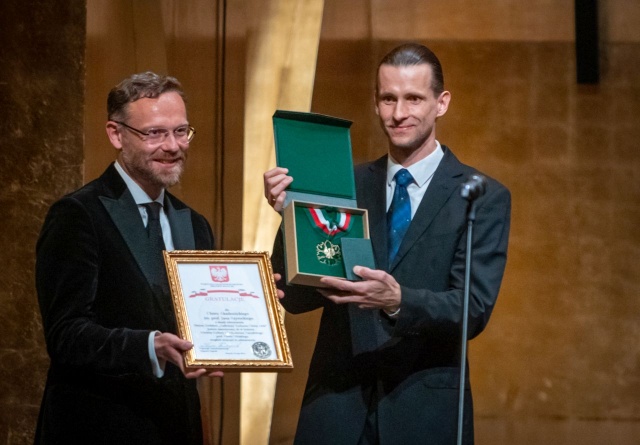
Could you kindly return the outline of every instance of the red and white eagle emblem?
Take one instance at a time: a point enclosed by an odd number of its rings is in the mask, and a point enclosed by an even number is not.
[[[229,281],[229,277],[228,273],[227,266],[209,266],[210,270],[211,277],[214,282],[227,282]]]

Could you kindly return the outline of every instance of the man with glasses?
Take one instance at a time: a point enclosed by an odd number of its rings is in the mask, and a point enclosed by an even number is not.
[[[174,78],[147,72],[126,78],[109,92],[107,134],[117,153],[117,158],[99,178],[54,203],[47,216],[37,244],[36,283],[46,342],[51,361],[36,433],[36,443],[181,444],[202,444],[202,431],[196,378],[205,375],[221,377],[221,371],[184,369],[183,354],[193,346],[176,335],[176,325],[162,253],[162,249],[212,249],[215,241],[207,220],[165,190],[179,182],[195,130],[189,125],[181,84]]]

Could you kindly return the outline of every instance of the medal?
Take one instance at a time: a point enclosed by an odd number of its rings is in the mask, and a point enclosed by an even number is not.
[[[342,261],[342,255],[340,245],[336,244],[332,241],[346,234],[350,230],[352,221],[351,214],[339,211],[331,206],[323,209],[319,208],[308,208],[308,215],[311,221],[313,227],[321,233],[324,240],[316,245],[316,258],[322,264],[331,266],[340,264]]]
[[[341,261],[342,259],[341,251],[340,246],[337,245],[328,240],[326,240],[316,245],[316,255],[319,262],[323,264],[330,265],[334,265]]]

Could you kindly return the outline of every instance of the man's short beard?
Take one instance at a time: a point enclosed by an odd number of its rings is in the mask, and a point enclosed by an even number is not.
[[[184,165],[182,162],[179,167],[177,172],[166,175],[158,175],[151,171],[140,172],[149,182],[157,186],[164,188],[169,188],[178,184],[184,171]]]
[[[151,167],[153,161],[147,160],[143,160],[142,157],[123,152],[123,161],[128,168],[135,172],[137,176],[141,178],[148,183],[161,188],[169,188],[179,183],[184,170],[184,166],[186,158],[183,156],[180,163],[177,167],[177,171],[167,175],[161,175],[156,173]],[[144,163],[148,161],[148,165]]]

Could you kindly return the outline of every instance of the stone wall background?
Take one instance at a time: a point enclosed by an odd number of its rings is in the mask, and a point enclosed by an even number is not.
[[[83,130],[85,23],[85,0],[37,1],[3,0],[0,7],[0,208],[4,217],[0,234],[0,368],[0,443],[13,445],[33,443],[33,436],[48,364],[38,310],[34,284],[35,242],[49,205],[59,197],[81,185],[83,172]]]

